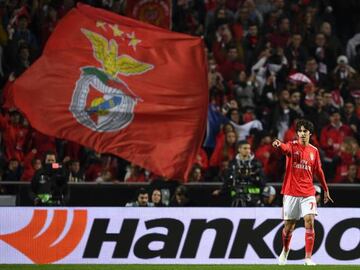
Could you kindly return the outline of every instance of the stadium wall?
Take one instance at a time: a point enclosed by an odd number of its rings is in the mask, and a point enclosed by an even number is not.
[[[21,207],[0,207],[0,264],[174,264],[277,264],[276,259],[281,250],[281,208],[112,208],[108,207],[80,208],[43,208]],[[320,208],[316,223],[316,237],[313,260],[321,264],[360,264],[360,208]],[[289,258],[290,264],[301,264],[304,256],[304,229],[301,221],[299,222],[292,239],[292,251]]]
[[[104,183],[87,182],[83,183],[69,183],[70,199],[66,206],[118,206],[123,206],[128,202],[135,199],[136,192],[141,186],[150,190],[155,187],[148,183]],[[220,188],[222,183],[219,182],[215,183],[186,183],[185,185],[188,189],[191,200],[198,206],[230,206],[232,203],[223,198],[217,198],[211,194],[216,189]],[[330,182],[329,186],[334,203],[331,207],[360,207],[360,184],[331,184]],[[17,196],[16,203],[17,206],[32,206],[29,193],[30,189],[30,182],[1,182],[1,186],[12,191]],[[173,194],[176,186],[180,183],[173,181],[167,181],[163,188],[168,187]],[[274,186],[279,194],[281,187],[281,183],[268,183]],[[281,203],[281,197],[278,195],[278,203]]]

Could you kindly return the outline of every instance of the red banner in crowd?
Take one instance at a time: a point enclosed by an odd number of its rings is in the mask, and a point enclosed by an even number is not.
[[[15,81],[14,90],[15,105],[27,116],[33,127],[45,134],[74,141],[100,152],[111,153],[122,157],[157,174],[173,178],[184,179],[191,167],[202,140],[206,121],[208,97],[203,41],[199,38],[172,32],[103,10],[80,4],[69,12],[59,23],[49,40],[41,57],[19,78]]]
[[[148,23],[165,28],[171,29],[172,15],[172,0],[139,0],[141,1],[127,0],[126,3],[126,7],[125,12],[126,16]]]

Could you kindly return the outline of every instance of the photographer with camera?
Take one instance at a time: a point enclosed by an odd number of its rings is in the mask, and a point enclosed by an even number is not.
[[[231,197],[231,206],[236,207],[259,206],[261,203],[261,192],[265,182],[265,176],[261,164],[254,156],[251,152],[251,145],[245,140],[243,140],[238,143],[237,148],[238,155],[231,161],[227,170],[224,175],[222,188],[213,192],[213,195],[225,194]]]
[[[45,155],[44,163],[41,169],[37,170],[34,175],[31,182],[31,197],[35,206],[64,206],[68,198],[68,188],[66,175],[65,171],[62,167],[62,165],[56,162],[56,154],[52,152],[47,152]]]

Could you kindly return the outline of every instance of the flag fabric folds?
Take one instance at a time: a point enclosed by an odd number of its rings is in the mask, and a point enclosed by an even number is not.
[[[200,38],[172,32],[106,11],[78,3],[77,8],[72,9],[59,23],[49,40],[42,55],[14,84],[14,100],[17,107],[26,115],[33,127],[46,134],[74,141],[100,152],[115,154],[153,172],[170,178],[185,179],[190,170],[204,134],[207,114],[208,92],[203,42]]]

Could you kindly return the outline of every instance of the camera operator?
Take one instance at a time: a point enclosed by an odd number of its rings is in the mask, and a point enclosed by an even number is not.
[[[231,206],[235,207],[239,206],[243,207],[250,206],[259,206],[261,203],[261,191],[265,182],[265,176],[260,162],[254,158],[254,156],[251,152],[251,145],[245,140],[243,140],[238,143],[237,148],[238,153],[235,158],[230,163],[228,168],[223,177],[223,185],[221,190],[215,190],[212,195],[220,195],[221,193],[225,193],[231,197]]]
[[[47,152],[45,156],[44,164],[41,169],[37,170],[31,182],[31,196],[33,200],[33,204],[36,206],[63,206],[68,198],[68,188],[66,174],[64,170],[60,164],[56,162],[56,155],[52,152]]]

